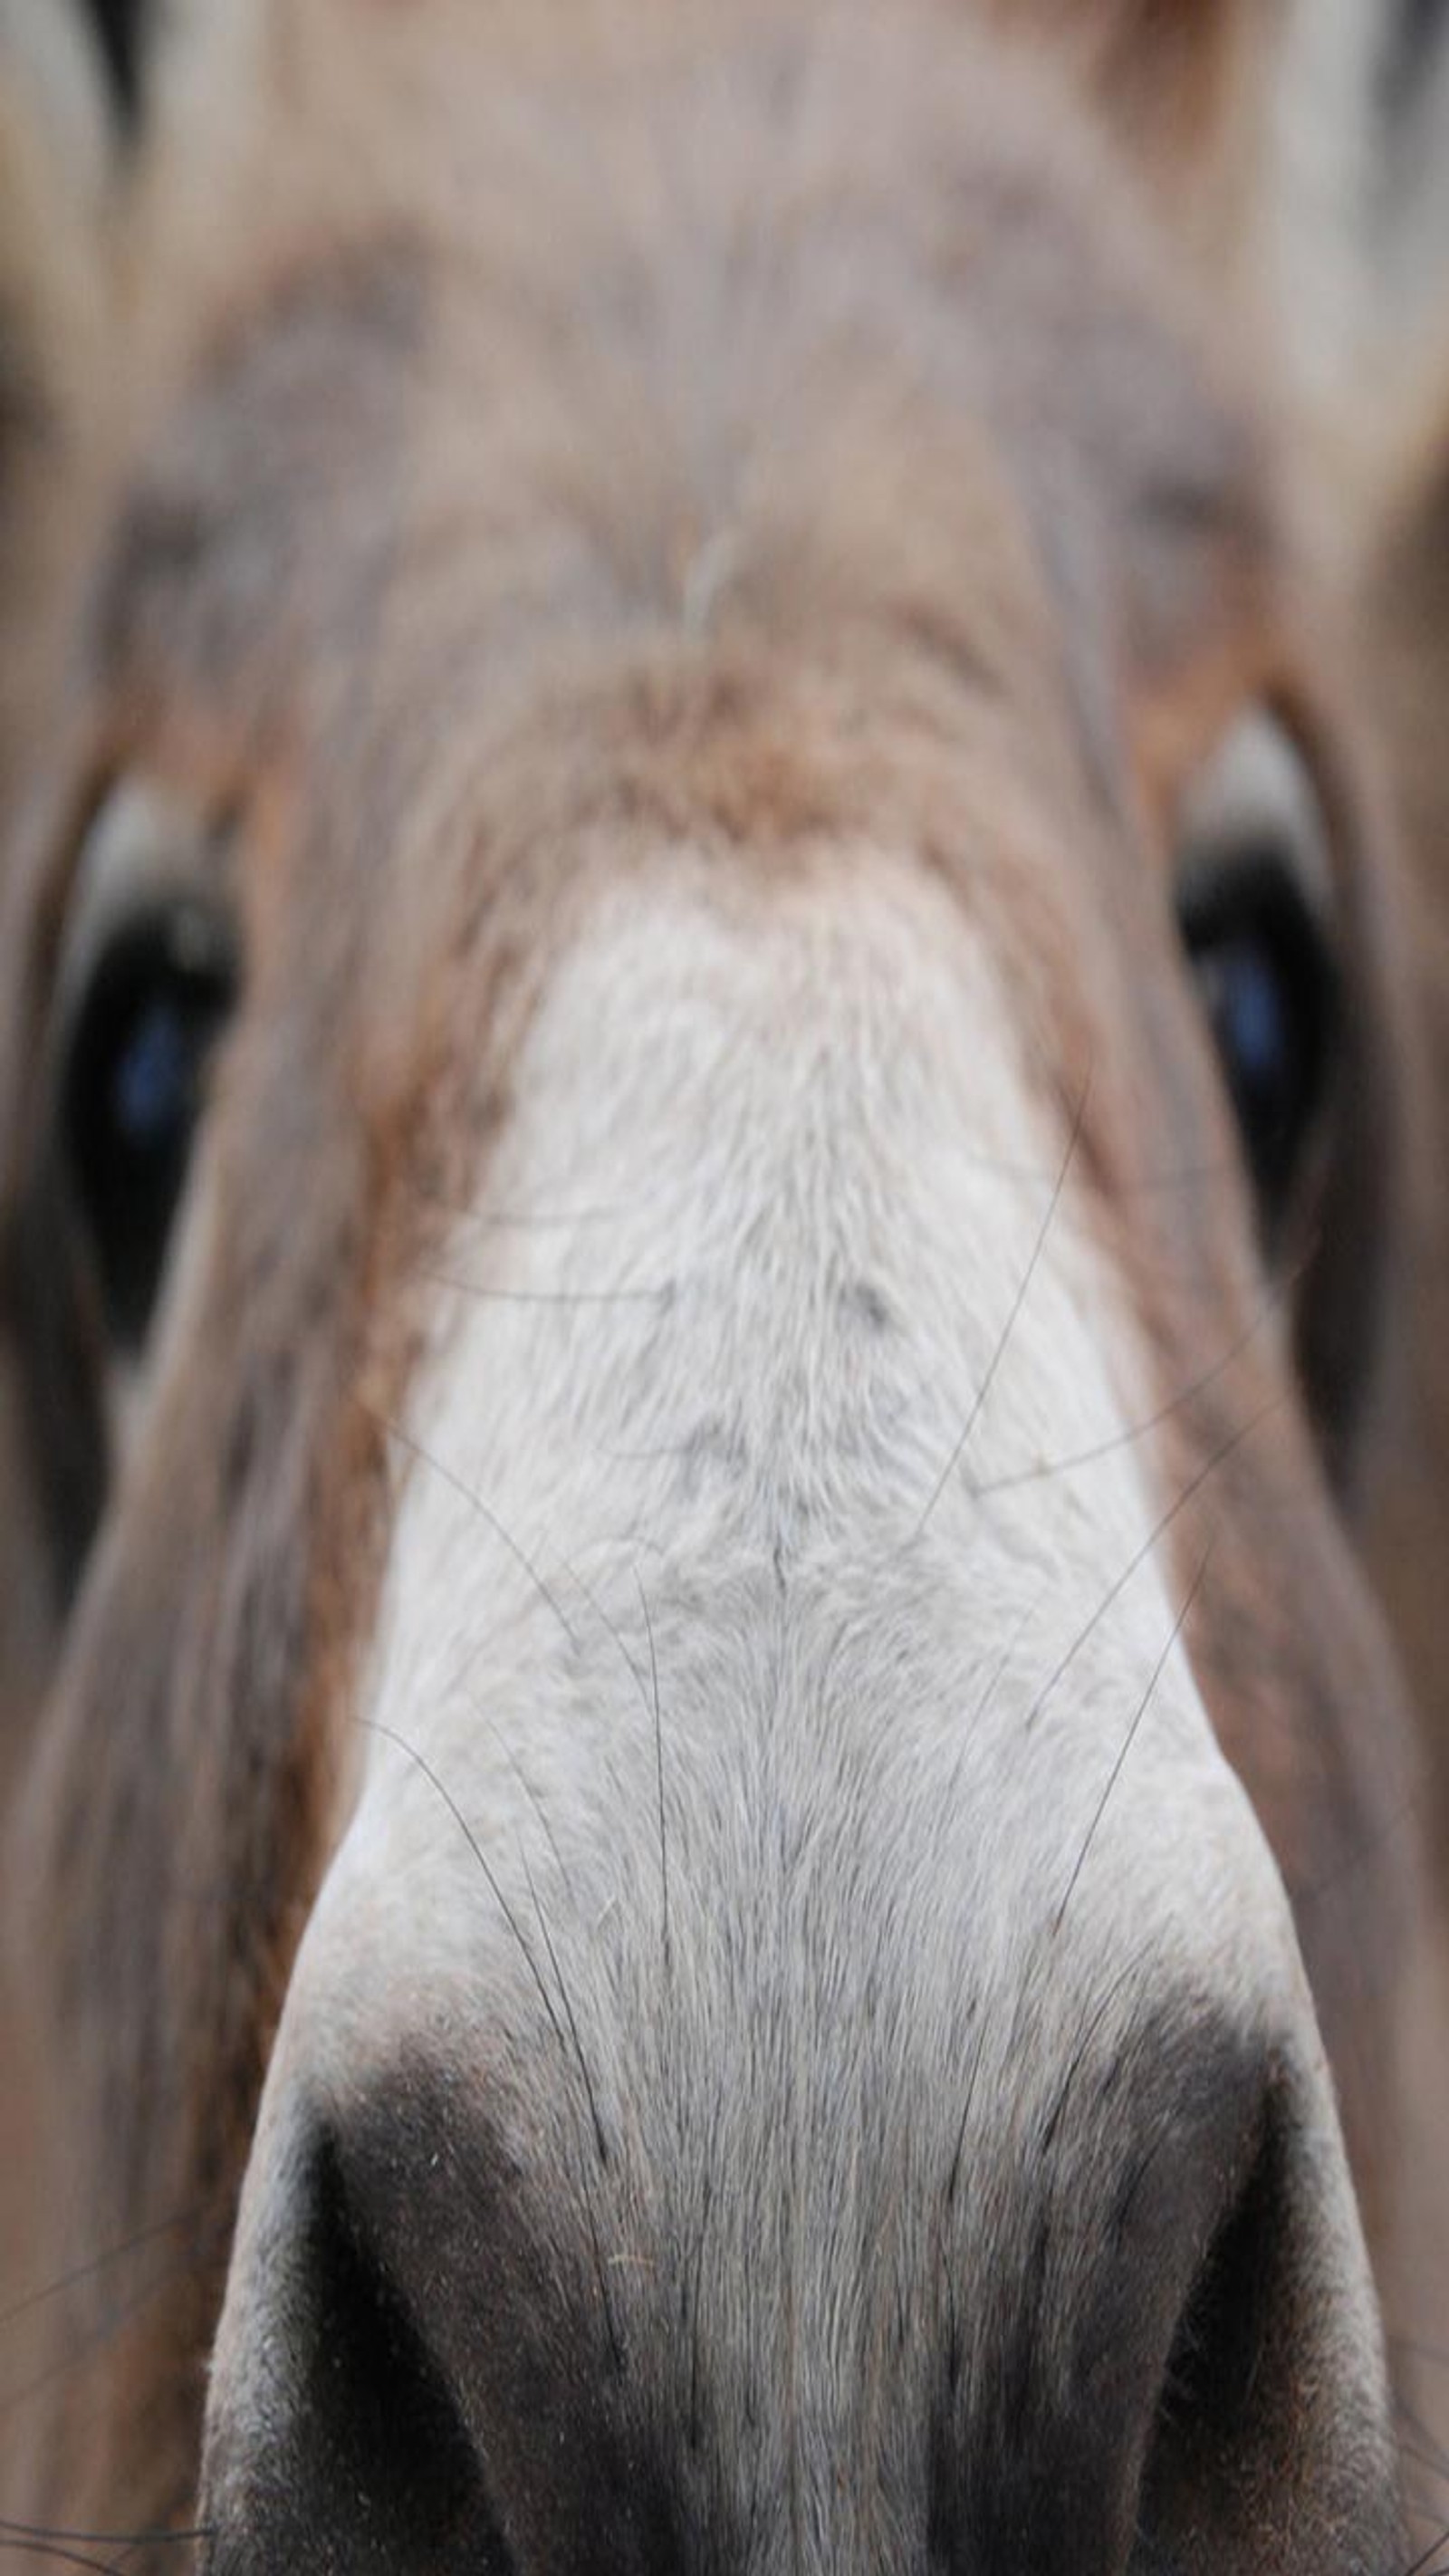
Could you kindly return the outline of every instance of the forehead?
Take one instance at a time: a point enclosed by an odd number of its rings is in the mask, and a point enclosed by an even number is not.
[[[1183,1146],[1203,1101],[1173,1068],[1177,1020],[1144,968],[1169,916],[1141,879],[1172,834],[1157,813],[1159,739],[1179,769],[1279,654],[1270,502],[1257,438],[1153,248],[1152,227],[1066,97],[945,9],[716,10],[477,22],[444,6],[372,13],[312,4],[285,46],[258,49],[251,109],[216,174],[205,276],[154,385],[155,431],[123,489],[92,623],[107,750],[253,819],[241,838],[254,1022],[291,1039],[252,1056],[251,1128],[299,1135],[296,1100],[316,1095],[315,1134],[337,1111],[336,1028],[352,1034],[345,1115],[370,1107],[394,1146],[462,1026],[478,1053],[469,1098],[508,1071],[511,990],[535,983],[582,883],[687,841],[742,862],[818,864],[850,837],[912,851],[969,902],[1068,1096],[1105,1034],[1124,1081],[1094,1081],[1087,1145],[1111,1163],[1212,1159]],[[150,303],[167,301],[164,235],[187,191],[159,150]],[[480,963],[491,1002],[478,1051]]]
[[[261,251],[198,296],[166,428],[128,494],[99,612],[103,656],[138,679],[288,707],[305,667],[310,705],[376,742],[451,704],[474,732],[507,698],[600,650],[741,636],[804,667],[848,669],[866,714],[883,693],[976,690],[1023,706],[1108,801],[1123,797],[1124,694],[1169,686],[1187,657],[1236,659],[1266,573],[1265,506],[1253,436],[1215,389],[1175,286],[1158,275],[1145,220],[1060,99],[945,13],[801,9],[773,22],[701,9],[616,32],[478,36],[444,11],[386,14],[358,16],[343,88],[364,131],[376,86],[389,107],[368,186],[288,190],[288,145],[326,168],[338,118],[319,73],[325,11],[307,13],[285,108],[261,80],[256,145],[282,208]]]

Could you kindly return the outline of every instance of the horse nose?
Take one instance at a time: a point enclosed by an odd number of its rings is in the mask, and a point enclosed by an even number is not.
[[[467,2391],[454,2385],[430,2327],[426,2286],[433,2269],[445,2301],[450,2241],[466,2220],[463,2208],[436,2214],[431,2242],[398,2211],[381,2227],[349,2172],[349,2159],[338,2136],[324,2130],[309,2144],[294,2182],[288,2241],[272,2246],[278,2297],[263,2306],[255,2360],[272,2384],[269,2399],[247,2398],[247,2426],[227,2482],[239,2489],[238,2509],[223,2512],[208,2563],[217,2576],[286,2569],[337,2570],[339,2576],[402,2576],[405,2571],[501,2576],[511,2565],[468,2418]],[[365,2125],[385,2157],[395,2156],[400,2197],[422,2200],[402,2141],[410,2126],[404,2102],[378,2104]],[[266,2345],[274,2335],[285,2354],[279,2381],[273,2378]],[[477,2249],[478,2272],[487,2278],[486,2248]]]
[[[1373,2362],[1374,2328],[1318,2070],[1292,2044],[1252,2043],[1209,2010],[1145,2015],[1122,2044],[1069,2064],[1044,2114],[1018,2141],[1014,2180],[995,2196],[996,2224],[979,2230],[972,2398],[944,2446],[936,2509],[953,2569],[1073,2566],[1105,2576],[1283,2576],[1394,2565],[1394,2483]]]
[[[1203,2014],[1147,2017],[1100,2049],[1091,2040],[1019,2131],[1009,2102],[897,2248],[888,2319],[845,2236],[790,2249],[796,2279],[778,2277],[764,2168],[720,2184],[750,2203],[720,2241],[755,2242],[755,2270],[702,2295],[707,2252],[639,2177],[604,2176],[588,2217],[562,2218],[542,2139],[503,2138],[466,2079],[409,2068],[291,2139],[261,2227],[243,2231],[243,2326],[225,2331],[208,2441],[209,2576],[270,2576],[284,2567],[372,2576],[585,2576],[694,2568],[873,2575],[885,2565],[978,2574],[1069,2566],[1084,2576],[1374,2576],[1398,2562],[1371,2320],[1315,2068]],[[806,2316],[831,2318],[831,2352],[802,2350]],[[821,2273],[821,2299],[801,2287],[804,2262]]]

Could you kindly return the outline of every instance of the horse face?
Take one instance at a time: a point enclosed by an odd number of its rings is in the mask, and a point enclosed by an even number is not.
[[[182,2248],[97,2364],[47,2381],[26,2440],[45,2510],[184,2516],[201,2452],[211,2568],[1001,2567],[1063,2556],[1098,2570],[1387,2568],[1396,2549],[1394,2465],[1364,2234],[1386,2109],[1406,1753],[1391,1671],[1345,1544],[1340,1503],[1369,1379],[1393,1150],[1387,983],[1369,833],[1255,427],[1129,184],[1058,80],[934,12],[540,32],[422,13],[359,19],[344,80],[320,8],[258,54],[205,179],[222,213],[183,247],[187,321],[160,353],[78,642],[68,751],[38,783],[9,884],[7,1320],[33,1544],[49,1575],[48,1689],[16,1752],[10,1913],[29,1965],[13,2018],[35,2061],[29,2223]]]

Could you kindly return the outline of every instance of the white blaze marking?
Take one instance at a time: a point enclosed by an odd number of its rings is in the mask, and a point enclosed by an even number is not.
[[[614,889],[557,967],[516,1069],[516,1107],[472,1218],[459,1223],[442,1265],[437,1357],[409,1412],[410,1459],[381,1635],[364,1707],[373,1725],[362,1800],[308,1945],[375,1952],[379,1979],[475,1980],[480,1969],[529,1984],[518,1927],[565,1900],[570,1920],[657,1942],[671,1900],[677,1935],[750,1803],[879,1801],[881,1839],[929,1909],[943,1812],[956,1811],[975,1955],[1005,1980],[1025,1917],[1071,1906],[1101,1950],[1107,1915],[1149,1908],[1186,1963],[1233,1978],[1249,1914],[1266,1927],[1255,1975],[1298,1977],[1276,1880],[1213,1741],[1180,1642],[1141,1447],[1121,1435],[1152,1412],[1121,1290],[1091,1239],[1085,1190],[1062,1159],[1067,1126],[1032,1103],[1019,1033],[967,922],[925,875],[875,859],[790,888],[723,886],[684,857],[667,876]],[[487,1846],[492,1902],[466,1838],[423,1763]],[[1016,1483],[1023,1471],[1086,1452],[1091,1465]],[[345,2046],[387,2046],[376,2014]]]
[[[952,2223],[963,2285],[1012,2238],[1010,2215],[1085,2052],[1118,2067],[1183,2009],[1293,2047],[1319,2105],[1313,2212],[1343,2345],[1369,2388],[1377,2363],[1363,2258],[1285,1898],[1244,1796],[1218,1753],[1181,1646],[1133,1423],[1150,1415],[1124,1296],[1092,1242],[1076,1171],[1059,1184],[1066,1122],[1033,1107],[1018,1033],[969,924],[925,875],[875,858],[784,889],[731,881],[682,857],[667,873],[615,888],[556,967],[515,1071],[515,1107],[476,1214],[447,1248],[435,1363],[415,1392],[386,1607],[364,1704],[370,1733],[359,1804],[304,1942],[270,2068],[213,2382],[235,2423],[270,2424],[291,2364],[275,2325],[298,2254],[309,2127],[432,2067],[446,2090],[444,2164],[493,2130],[587,2300],[654,2332],[691,2245],[690,2320],[720,2404],[722,2460],[759,2448],[759,2475],[784,2479],[787,2418],[820,2427],[818,2508],[835,2514],[885,2283],[913,2280],[917,2326],[892,2381],[902,2459],[926,2440],[946,2176],[963,2175]],[[1023,1468],[1090,1451],[1090,1466],[1011,1484]],[[758,2420],[740,2392],[775,2392]]]

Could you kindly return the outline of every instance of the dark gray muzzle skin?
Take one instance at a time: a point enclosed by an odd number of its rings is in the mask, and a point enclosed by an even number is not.
[[[732,2354],[708,2349],[708,2242],[620,2243],[645,2197],[604,2135],[590,2244],[567,2241],[543,2171],[494,2128],[464,2073],[412,2061],[336,2120],[309,2114],[295,2129],[267,2333],[243,2402],[212,2422],[203,2576],[675,2576],[675,2571],[940,2571],[983,2576],[1065,2567],[1097,2576],[1390,2576],[1407,2564],[1383,2423],[1338,2367],[1312,2208],[1318,2158],[1285,2060],[1185,2006],[1143,2016],[1124,2044],[1082,2047],[1005,2194],[952,2165],[912,2230],[918,2277],[891,2283],[895,2313],[883,2318],[879,2277],[851,2278],[852,2245],[827,2248],[832,2310],[854,2343],[835,2421],[796,2410],[804,2357],[786,2350],[777,2382],[738,2389]],[[755,2277],[729,2285],[734,2310],[774,2300],[776,2213],[760,2206]]]

